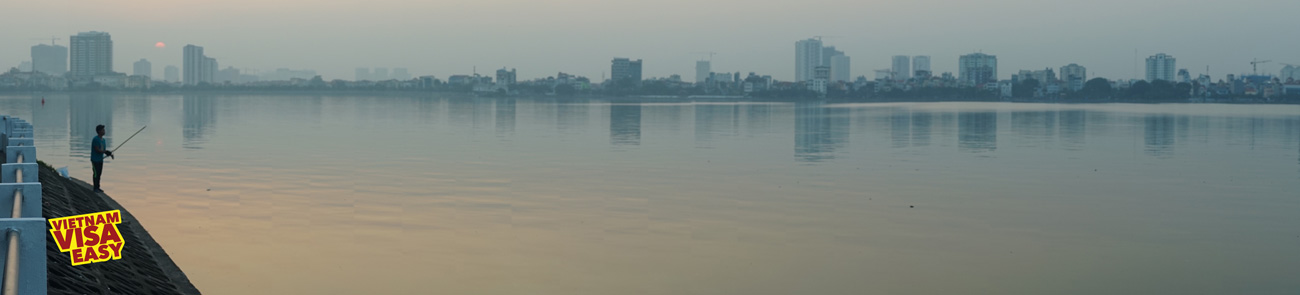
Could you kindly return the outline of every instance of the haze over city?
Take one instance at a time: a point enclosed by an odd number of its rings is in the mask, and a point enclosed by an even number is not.
[[[103,31],[113,34],[115,71],[128,72],[132,62],[144,58],[152,61],[155,73],[170,65],[180,66],[184,44],[205,46],[207,55],[220,59],[222,66],[269,71],[278,68],[313,69],[327,79],[352,79],[355,67],[406,67],[414,75],[445,76],[489,71],[503,67],[518,68],[520,80],[550,76],[561,71],[598,79],[607,74],[612,57],[644,59],[644,77],[691,76],[695,60],[706,59],[711,51],[715,71],[766,73],[780,80],[793,80],[794,41],[817,36],[852,57],[852,76],[871,76],[871,70],[888,68],[892,55],[930,55],[935,73],[956,72],[958,55],[979,52],[998,55],[1003,80],[1021,69],[1055,68],[1074,62],[1088,67],[1093,76],[1121,79],[1142,78],[1141,59],[1162,52],[1178,57],[1180,67],[1202,75],[1208,65],[1213,76],[1251,72],[1250,59],[1278,61],[1260,65],[1260,72],[1275,73],[1285,63],[1300,63],[1300,40],[1278,24],[1300,11],[1300,1],[1186,1],[1173,5],[1166,1],[923,1],[901,2],[867,1],[809,1],[787,4],[745,1],[564,1],[554,2],[518,1],[440,2],[386,0],[366,1],[165,1],[161,0],[85,1],[56,0],[33,2],[10,1],[0,6],[13,13],[1,19],[0,67],[14,67],[29,58],[30,46],[51,41],[66,46],[68,36],[87,31]]]

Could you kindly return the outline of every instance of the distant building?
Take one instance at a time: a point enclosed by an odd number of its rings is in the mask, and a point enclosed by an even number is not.
[[[903,81],[909,79],[911,70],[909,64],[910,57],[902,55],[898,55],[893,57],[892,61],[892,65],[891,69],[893,73],[893,80],[898,81]]]
[[[393,79],[404,81],[411,80],[412,76],[409,73],[407,68],[394,68],[391,77]]]
[[[1067,88],[1073,91],[1080,91],[1087,80],[1086,68],[1082,66],[1073,63],[1068,65],[1067,65],[1060,68],[1060,78]]]
[[[831,68],[828,66],[819,66],[814,68],[814,75],[813,79],[809,85],[809,89],[815,91],[819,93],[825,94],[827,90],[827,85],[830,78]]]
[[[50,75],[62,75],[68,71],[68,48],[56,45],[47,45],[41,44],[31,47],[31,57],[32,59],[30,71],[41,72]]]
[[[227,69],[222,69],[215,75],[214,80],[215,83],[238,83],[242,80],[240,78],[241,74],[240,70],[232,67],[228,67]]]
[[[203,63],[202,69],[204,70],[202,77],[203,81],[210,83],[214,82],[219,68],[218,64],[215,58],[209,57],[205,57]]]
[[[138,76],[142,76],[152,78],[152,66],[150,62],[145,59],[141,59],[133,64],[133,75]]]
[[[164,75],[165,81],[171,83],[175,83],[180,81],[179,74],[179,68],[173,65],[169,65],[164,68]]]
[[[830,81],[835,81],[850,82],[851,76],[850,70],[851,66],[851,61],[849,56],[841,54],[831,57],[829,67],[830,65]]]
[[[634,61],[627,58],[616,58],[612,60],[611,67],[611,81],[626,80],[630,80],[638,84],[642,81],[642,60],[639,59]]]
[[[927,78],[933,75],[930,64],[930,56],[919,55],[912,58],[912,64],[914,76],[920,78]]]
[[[354,80],[357,81],[363,81],[372,80],[369,68],[356,68],[355,71],[355,76]]]
[[[182,76],[184,85],[197,85],[204,82],[211,82],[203,78],[207,70],[205,69],[206,63],[206,58],[204,54],[204,48],[190,44],[183,47],[183,72]]]
[[[113,47],[111,36],[105,32],[100,32],[92,31],[79,33],[70,37],[71,54],[70,58],[71,62],[71,72],[73,76],[82,77],[93,77],[93,76],[113,73]]]
[[[33,66],[31,61],[22,61],[17,67],[20,72],[32,72],[33,70]]]
[[[1176,74],[1177,79],[1176,81],[1180,83],[1191,83],[1191,81],[1190,72],[1186,69],[1179,69],[1177,75]]]
[[[702,60],[696,62],[695,71],[696,69],[695,82],[698,83],[702,83],[707,81],[711,72],[711,62]]]
[[[1163,80],[1173,82],[1175,73],[1175,58],[1164,53],[1158,53],[1158,54],[1151,56],[1146,59],[1146,80],[1149,82],[1153,82],[1157,80]]]
[[[960,56],[959,61],[959,72],[958,80],[964,84],[969,85],[982,85],[986,83],[997,81],[997,61],[996,56],[980,53],[974,53]]]
[[[814,79],[815,72],[815,68],[821,65],[823,49],[821,40],[812,38],[796,42],[795,71],[795,81],[800,82],[809,81]]]
[[[508,72],[504,67],[496,71],[496,80],[498,85],[506,86],[515,84],[517,81],[517,74],[515,69],[510,69]]]
[[[380,67],[376,67],[371,74],[371,78],[374,80],[379,81],[390,80],[388,70],[389,69]]]

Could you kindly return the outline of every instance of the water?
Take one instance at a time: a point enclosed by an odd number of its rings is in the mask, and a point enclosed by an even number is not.
[[[0,97],[0,112],[29,119],[35,126],[40,159],[89,180],[88,152],[94,124],[107,124],[112,147],[147,124],[105,167],[104,189],[135,214],[202,291],[211,294],[1059,294],[1289,293],[1300,289],[1300,135],[1300,106],[1236,105],[1072,105],[980,103],[874,104],[773,103],[663,103],[627,101],[380,96],[211,96],[80,94]]]

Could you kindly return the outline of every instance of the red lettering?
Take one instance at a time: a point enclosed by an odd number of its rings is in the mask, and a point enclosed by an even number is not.
[[[61,250],[64,251],[71,248],[74,234],[72,232],[76,230],[55,230],[51,232],[55,235],[54,236],[55,240]]]
[[[83,234],[86,238],[86,242],[82,246],[94,246],[100,243],[100,238],[98,233],[99,227],[98,225],[90,225],[82,229],[84,231]]]
[[[90,262],[94,262],[99,259],[98,258],[95,251],[90,247],[86,247],[84,252],[85,256],[82,261]]]
[[[121,222],[120,213],[117,211],[113,211],[109,213],[107,213],[107,222],[116,224]]]
[[[120,242],[118,243],[111,243],[106,245],[113,251],[113,259],[120,259],[122,255],[121,251],[124,245],[125,244]]]
[[[75,248],[71,250],[70,255],[72,262],[73,265],[76,265],[81,264],[86,262],[83,258],[81,254],[82,250],[82,248]]]
[[[102,233],[101,231],[100,236],[100,242],[103,243],[124,242],[120,235],[117,229],[116,225],[108,224],[103,227]]]
[[[98,257],[103,260],[108,260],[113,255],[110,255],[110,245],[102,244],[97,247],[99,253]]]
[[[104,224],[105,222],[105,220],[103,214],[97,214],[95,220],[95,224]]]

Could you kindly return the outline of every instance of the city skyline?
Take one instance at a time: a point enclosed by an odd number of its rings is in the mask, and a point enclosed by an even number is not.
[[[1162,52],[1179,57],[1179,65],[1195,76],[1204,73],[1207,65],[1212,76],[1251,72],[1251,59],[1276,61],[1260,65],[1260,73],[1278,73],[1285,63],[1300,64],[1300,40],[1285,37],[1279,26],[1300,3],[1256,1],[1225,3],[1201,0],[1174,7],[1155,2],[1038,3],[998,2],[980,4],[944,1],[881,4],[814,0],[809,6],[844,6],[836,10],[812,9],[745,8],[741,16],[725,17],[735,24],[721,27],[726,34],[680,34],[703,25],[699,19],[659,26],[644,26],[606,19],[662,20],[697,14],[664,8],[577,1],[591,12],[578,15],[540,3],[465,4],[458,6],[390,0],[338,3],[335,7],[302,9],[294,5],[272,5],[247,13],[244,0],[201,3],[203,9],[162,1],[140,0],[117,3],[79,3],[48,1],[30,4],[32,13],[0,19],[0,25],[25,28],[0,32],[8,47],[0,48],[0,66],[11,67],[30,59],[27,49],[55,35],[57,45],[67,46],[67,36],[90,30],[114,33],[116,72],[129,72],[129,64],[142,58],[152,61],[156,73],[168,65],[180,65],[182,44],[204,44],[225,65],[267,72],[278,68],[313,69],[327,79],[351,79],[355,67],[408,67],[413,76],[431,75],[439,77],[468,73],[475,67],[491,69],[507,66],[519,69],[521,81],[563,72],[595,78],[609,75],[608,59],[633,55],[648,62],[644,77],[689,76],[702,51],[718,52],[710,59],[713,71],[767,73],[782,81],[795,81],[790,42],[824,34],[824,46],[834,46],[851,57],[852,77],[871,76],[871,70],[889,68],[892,55],[930,55],[933,74],[957,73],[958,56],[975,51],[998,55],[1004,69],[1032,69],[1076,63],[1089,66],[1092,76],[1119,79],[1144,78],[1141,58]],[[458,15],[490,12],[501,15],[505,22],[460,30],[437,29],[464,22],[483,22]],[[925,19],[906,31],[877,24],[904,15],[925,15]],[[575,34],[552,34],[526,24],[555,21]],[[1193,16],[1207,16],[1233,26],[1188,26]],[[1278,9],[1251,10],[1252,17],[1235,17],[1253,2]],[[729,7],[728,1],[698,4],[704,13]],[[827,24],[803,24],[797,19],[820,14]],[[1087,19],[1051,13],[1066,10],[1093,17]],[[377,9],[386,5],[411,6],[401,11]],[[616,18],[604,14],[631,10],[635,13]],[[1025,27],[1029,20],[1043,20],[1044,26]],[[1026,12],[1004,20],[993,16],[1012,15],[1011,11]],[[956,24],[980,23],[979,30]],[[997,78],[1006,80],[1011,73],[1004,70]],[[1207,47],[1205,39],[1222,40]],[[1232,27],[1259,28],[1242,32]],[[161,48],[153,46],[159,41],[170,45]],[[1252,44],[1249,47],[1216,44]],[[1005,39],[988,37],[1006,33]],[[358,21],[374,18],[385,22]],[[521,30],[502,30],[523,25]],[[713,23],[719,18],[703,17]]]

